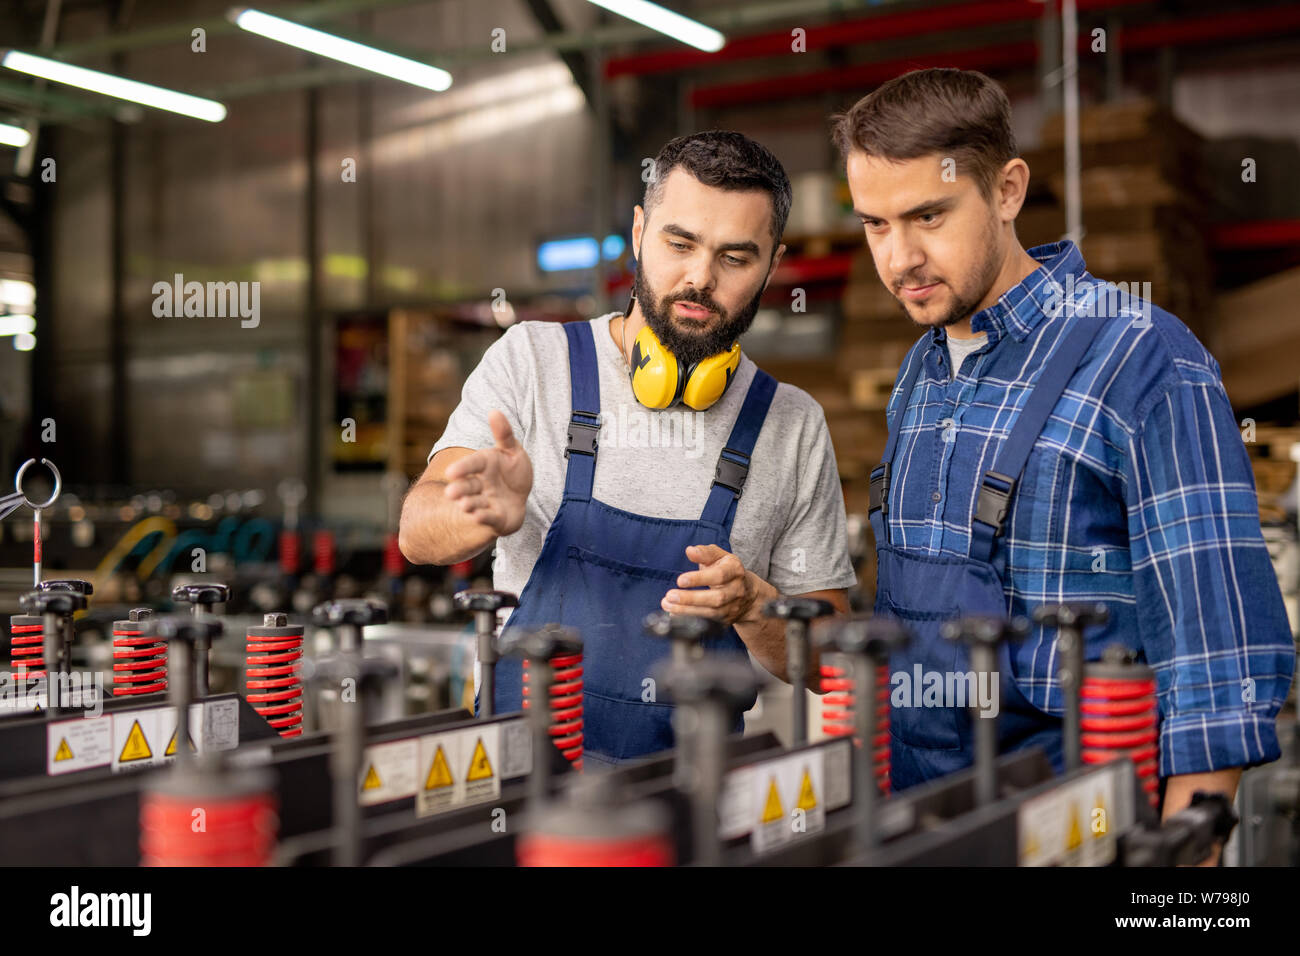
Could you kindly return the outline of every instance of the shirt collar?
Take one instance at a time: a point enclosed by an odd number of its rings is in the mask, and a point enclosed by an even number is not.
[[[1016,285],[1002,294],[995,303],[975,314],[970,321],[973,333],[990,332],[993,340],[1008,334],[1018,341],[1024,341],[1045,316],[1059,312],[1059,297],[1066,284],[1066,276],[1072,275],[1077,279],[1085,273],[1085,263],[1075,243],[1068,239],[1031,248],[1026,253],[1040,263],[1040,267]],[[939,345],[944,339],[943,329],[931,329],[932,340]]]

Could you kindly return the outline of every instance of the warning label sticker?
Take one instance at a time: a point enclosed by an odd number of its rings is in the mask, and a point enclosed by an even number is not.
[[[849,804],[851,794],[850,771],[850,742],[844,739],[734,770],[725,776],[719,803],[719,838],[726,840],[763,831],[756,839],[756,848],[767,849],[806,833],[824,829],[826,813]]]
[[[103,716],[98,718],[80,718],[52,723],[47,726],[47,774],[55,775],[109,765],[113,758],[112,716]]]
[[[766,852],[808,833],[821,831],[825,828],[824,775],[824,754],[822,748],[813,748],[752,766],[751,784],[753,821],[751,833],[751,844],[756,852]]]
[[[1133,814],[1123,797],[1122,773],[1132,774],[1131,765],[1126,762],[1118,762],[1023,802],[1017,813],[1018,861],[1021,866],[1098,866],[1113,862],[1118,834],[1131,824]]]
[[[116,772],[149,768],[161,759],[162,750],[159,739],[159,723],[161,711],[156,709],[118,713],[113,715],[113,759],[112,768]]]
[[[176,708],[170,706],[158,709],[159,740],[163,742],[161,750],[156,754],[155,764],[172,763],[177,755],[178,747],[177,737],[178,725]],[[193,754],[205,752],[202,731],[205,705],[201,703],[191,704],[188,713],[189,752]]]
[[[501,723],[492,723],[420,738],[419,772],[422,788],[417,794],[416,807],[418,815],[425,816],[500,797],[502,776]],[[517,754],[511,762],[518,763]]]
[[[361,776],[357,786],[361,805],[374,805],[414,795],[417,791],[416,762],[418,747],[416,738],[366,747],[363,753]]]

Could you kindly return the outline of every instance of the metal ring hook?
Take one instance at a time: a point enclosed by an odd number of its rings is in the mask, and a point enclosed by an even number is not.
[[[35,510],[41,510],[50,507],[58,498],[61,492],[61,474],[52,461],[43,458],[38,462],[49,468],[54,477],[54,485],[49,499],[42,504],[37,504],[27,497],[22,486],[23,477],[29,467],[36,463],[36,459],[29,459],[21,465],[15,477],[15,488],[29,507]]]

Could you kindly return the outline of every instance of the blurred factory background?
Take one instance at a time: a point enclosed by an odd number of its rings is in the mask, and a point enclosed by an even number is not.
[[[212,574],[232,584],[232,610],[255,613],[289,605],[304,611],[317,597],[383,593],[407,622],[454,619],[450,594],[485,576],[489,555],[451,569],[411,568],[395,549],[397,505],[458,400],[464,377],[503,328],[525,319],[585,319],[623,306],[632,276],[627,242],[646,164],[668,138],[702,128],[738,129],[774,150],[795,183],[786,254],[744,348],[777,378],[805,387],[824,406],[838,457],[864,589],[871,591],[874,555],[865,521],[867,474],[885,444],[884,403],[914,329],[876,277],[828,131],[828,118],[886,79],[915,66],[956,66],[988,72],[1012,95],[1017,136],[1034,178],[1017,230],[1025,248],[1065,235],[1060,10],[1033,0],[905,2],[671,0],[667,7],[723,31],[726,47],[709,53],[581,0],[331,0],[266,7],[267,12],[448,70],[452,85],[438,92],[338,63],[240,29],[218,2],[4,0],[0,5],[0,46],[202,97],[225,106],[220,122],[180,116],[38,78],[7,57],[0,75],[0,120],[16,129],[0,152],[4,180],[0,248],[0,475],[45,456],[62,470],[63,496],[45,513],[45,568],[93,578],[104,609],[166,599],[175,580]],[[1084,253],[1093,274],[1118,282],[1152,282],[1152,298],[1188,323],[1217,357],[1255,460],[1262,515],[1295,616],[1295,443],[1300,437],[1300,7],[1276,2],[1077,0]],[[257,318],[160,316],[159,298],[182,282],[259,284]],[[0,524],[4,594],[31,586],[32,523],[25,509]]]

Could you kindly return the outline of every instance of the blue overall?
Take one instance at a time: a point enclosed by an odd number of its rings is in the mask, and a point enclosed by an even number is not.
[[[698,569],[685,555],[687,546],[713,544],[730,552],[730,532],[754,447],[776,389],[775,379],[758,369],[719,460],[709,495],[699,519],[678,520],[645,516],[614,508],[592,497],[601,409],[598,367],[591,324],[578,322],[565,324],[570,358],[572,411],[569,423],[565,491],[533,570],[507,626],[533,629],[554,621],[578,629],[584,644],[584,755],[607,764],[671,748],[675,739],[670,722],[672,708],[662,691],[647,693],[657,665],[670,655],[669,641],[643,633],[643,618],[654,611],[682,573]],[[522,704],[521,663],[507,657],[496,665],[496,713],[518,712]],[[732,626],[705,644],[705,654],[730,654],[747,660],[747,649]],[[743,731],[743,713],[755,703],[753,697],[735,712],[733,731]],[[670,476],[647,474],[646,481],[661,481]]]
[[[972,524],[969,553],[966,557],[913,554],[893,546],[889,541],[888,519],[891,464],[916,378],[923,364],[917,356],[900,388],[898,410],[882,461],[872,472],[868,515],[877,541],[878,579],[875,613],[902,622],[912,634],[911,646],[890,658],[891,677],[904,671],[914,683],[918,663],[922,673],[961,674],[971,670],[966,648],[939,635],[944,620],[970,614],[1008,615],[1008,600],[992,558],[997,537],[1003,535],[1015,487],[1042,428],[1100,327],[1099,320],[1077,317],[1046,365],[996,459],[994,468],[983,475]],[[970,766],[973,758],[973,721],[967,709],[955,706],[915,706],[915,698],[894,703],[891,685],[890,735],[890,772],[892,788],[900,790]],[[1036,708],[1021,694],[1013,678],[1008,645],[1004,642],[999,649],[998,752],[1041,745],[1059,773],[1063,767],[1062,719]]]

